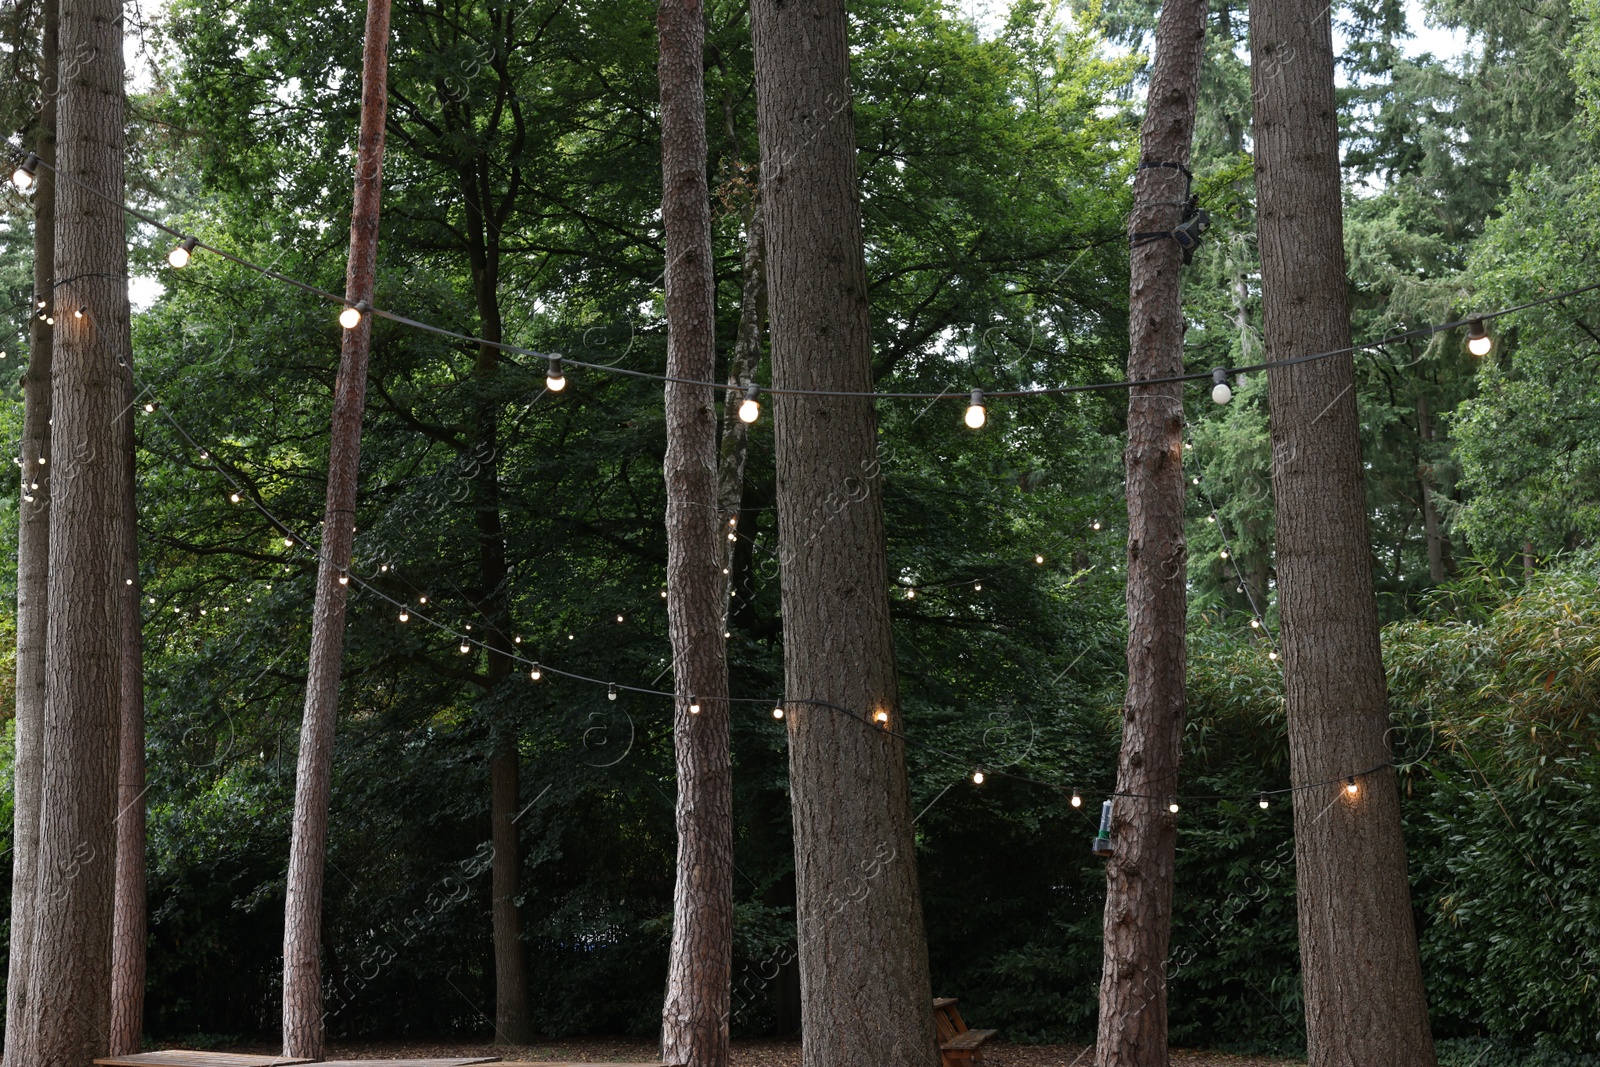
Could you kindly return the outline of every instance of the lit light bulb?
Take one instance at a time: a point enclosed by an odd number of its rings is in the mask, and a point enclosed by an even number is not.
[[[1213,514],[1207,516],[1208,523],[1216,523],[1216,516]]]
[[[156,409],[156,404],[153,402],[147,402],[144,406],[145,413],[153,413]]]
[[[399,621],[402,623],[408,622],[410,618],[410,614],[405,611],[401,611],[398,616]]]
[[[35,153],[29,152],[25,158],[15,169],[11,178],[13,184],[20,192],[28,192],[35,185],[37,167],[39,163],[39,158]]]
[[[700,705],[696,698],[691,696],[689,700],[688,710],[690,714],[698,714],[700,711]]]
[[[731,631],[724,631],[724,639],[731,639],[732,635],[731,636]]]
[[[294,543],[292,536],[283,538],[285,547],[292,547]]]
[[[983,770],[979,769],[974,772],[972,778],[974,784],[982,785],[985,780],[985,774]]]
[[[1035,554],[1035,560],[1036,564],[1044,564],[1044,557],[1040,554]]]
[[[546,388],[552,392],[560,392],[567,386],[562,366],[562,359],[558,356],[549,356],[546,384]]]
[[[731,542],[737,542],[737,533],[731,532],[727,534],[727,539]]]
[[[1072,807],[1079,808],[1082,806],[1082,797],[1076,792],[1074,792],[1070,802]]]
[[[348,306],[340,313],[338,321],[343,328],[347,330],[355,329],[360,323],[365,313],[370,310],[370,305],[364,300],[359,300],[354,305]]]
[[[1493,339],[1489,334],[1482,318],[1475,318],[1469,321],[1469,334],[1467,342],[1467,348],[1470,354],[1480,358],[1489,355],[1493,348]]]
[[[982,591],[982,583],[974,583],[974,591]]]
[[[888,711],[879,709],[874,716],[874,721],[886,729],[890,721]]]
[[[1212,371],[1214,384],[1211,396],[1214,402],[1219,405],[1226,405],[1232,398],[1233,393],[1227,382],[1227,371],[1222,368],[1216,368]]]
[[[462,654],[466,654],[470,652],[470,645],[463,641],[459,646],[459,650]]]
[[[125,584],[129,586],[133,586],[133,579],[129,578],[125,580]]]
[[[616,615],[616,620],[618,624],[624,623],[625,619],[624,615],[620,614]]]
[[[1260,808],[1264,810],[1269,807],[1269,800],[1266,794],[1264,793],[1258,797],[1258,804]]]
[[[759,388],[756,384],[751,383],[746,390],[744,398],[738,410],[738,416],[741,421],[747,424],[754,424],[760,417]]]
[[[522,644],[522,639],[520,635],[513,637],[514,644]]]
[[[75,318],[82,319],[86,314],[86,307],[81,306],[75,310],[74,315]]]
[[[1359,788],[1355,778],[1352,776],[1347,779],[1345,790],[1348,795],[1355,795]]]
[[[1169,803],[1168,808],[1169,812],[1175,814],[1179,812],[1180,808],[1179,804],[1175,800]]]
[[[916,595],[916,590],[913,588],[909,588],[906,593],[906,599],[915,599]]]
[[[983,400],[983,393],[981,389],[975,389],[971,391],[969,406],[965,414],[965,425],[974,430],[982,428],[986,422],[986,410]]]
[[[427,604],[427,597],[424,595],[418,598],[420,604]]]
[[[661,598],[666,599],[668,595],[667,590],[663,589],[660,593]],[[726,571],[723,572],[726,573]]]
[[[1269,660],[1276,661],[1279,657],[1277,651],[1270,651],[1269,654]]]
[[[1220,552],[1220,558],[1225,559],[1229,559],[1229,552],[1225,549]]]
[[[197,246],[198,242],[197,238],[191,236],[186,238],[169,252],[167,259],[170,266],[176,269],[181,269],[187,266],[191,260],[193,252]]]
[[[530,680],[536,682],[542,679],[542,670],[539,664],[534,664],[530,672]]]
[[[1100,530],[1102,528],[1102,524],[1099,520],[1095,520],[1092,524],[1092,529],[1096,531]]]
[[[347,586],[349,582],[349,579],[347,575],[340,575],[338,579],[338,583],[342,586]]]
[[[608,688],[608,699],[614,701],[618,699],[618,691],[616,683],[611,683]]]
[[[772,715],[775,720],[782,720],[784,717],[784,710],[781,706],[773,708]]]
[[[1185,441],[1183,446],[1185,450],[1193,450],[1193,445],[1191,442]]]
[[[148,600],[151,605],[156,604],[156,598],[152,597],[149,597]]]
[[[1252,629],[1259,629],[1261,624],[1258,618],[1251,618],[1250,625]]]

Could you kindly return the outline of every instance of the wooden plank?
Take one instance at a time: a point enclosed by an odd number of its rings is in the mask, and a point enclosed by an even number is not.
[[[304,1058],[293,1058],[271,1055],[258,1055],[212,1052],[193,1050],[164,1050],[96,1059],[94,1063],[103,1067],[288,1067],[314,1062]]]
[[[939,1011],[957,1004],[959,998],[949,997],[936,997],[933,1002],[934,1010]]]
[[[645,1062],[624,1062],[608,1061],[603,1062],[589,1061],[508,1061],[500,1064],[499,1067],[681,1067],[681,1065],[664,1065],[657,1061]]]
[[[481,1064],[500,1063],[499,1058],[494,1056],[481,1057],[416,1059],[375,1059],[322,1061],[317,1067],[468,1067]]]
[[[943,1050],[952,1051],[968,1050],[977,1048],[996,1035],[999,1031],[992,1029],[982,1029],[974,1030],[970,1029],[941,1044]]]

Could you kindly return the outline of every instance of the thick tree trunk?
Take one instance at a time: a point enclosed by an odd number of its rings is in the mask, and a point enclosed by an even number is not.
[[[36,896],[42,744],[46,688],[51,462],[52,329],[39,302],[52,296],[54,272],[56,177],[47,165],[38,167],[34,194],[34,302],[30,309],[29,362],[23,378],[23,430],[18,457],[20,481],[18,529],[16,683],[13,863],[5,1038],[3,1067],[20,1067],[38,1062],[26,1029]],[[33,148],[46,165],[56,163],[58,8],[56,0],[45,0],[42,6],[41,110]]]
[[[1128,677],[1113,824],[1114,853],[1108,864],[1096,1063],[1101,1067],[1164,1067],[1168,1062],[1165,966],[1170,933],[1175,863],[1176,824],[1166,799],[1176,795],[1185,706],[1185,623],[1186,601],[1185,487],[1182,467],[1183,397],[1181,383],[1132,388],[1129,399],[1128,442],[1125,460],[1128,525],[1127,567]],[[1169,231],[1181,220],[1188,186],[1183,171],[1164,165],[1188,163],[1196,112],[1206,21],[1206,0],[1168,0],[1159,17],[1130,234]],[[1129,380],[1160,378],[1183,374],[1182,253],[1174,240],[1136,241],[1131,257]]]
[[[35,921],[24,1033],[31,1046],[27,1067],[80,1067],[108,1051],[121,641],[119,599],[124,582],[123,509],[125,502],[119,354],[128,351],[125,222],[117,205],[123,198],[124,91],[121,5],[113,0],[67,0],[60,12],[60,51],[87,58],[60,92],[55,277],[64,281],[53,293],[52,478],[46,675]]]
[[[529,1009],[526,956],[521,915],[515,900],[519,894],[520,848],[515,822],[519,807],[520,758],[516,725],[511,717],[492,714],[493,751],[490,762],[491,821],[493,842],[491,928],[496,980],[496,1043],[515,1045],[529,1044],[534,1037]],[[513,665],[507,563],[498,478],[498,422],[501,406],[495,395],[501,352],[493,343],[479,345],[473,370],[484,398],[477,404],[468,456],[474,470],[472,499],[478,540],[479,576],[476,604],[479,614],[489,622],[485,689],[489,695],[511,675]],[[482,339],[497,343],[503,339],[503,319],[498,298],[501,234],[514,188],[498,199],[491,192],[488,159],[480,155],[459,172],[467,221],[467,246]]]
[[[774,404],[788,736],[795,848],[805,1067],[933,1067],[939,1062],[912,828],[893,643],[875,411],[868,397],[777,396]],[[756,0],[751,4],[766,233],[774,388],[871,392],[870,331],[850,89],[846,10],[843,0]],[[893,733],[874,725],[881,711]]]
[[[324,1045],[320,944],[333,751],[348,588],[339,579],[347,572],[352,551],[360,451],[372,315],[362,315],[356,327],[344,331],[340,367],[335,385],[325,517],[323,523],[304,716],[301,733],[285,908],[283,1020],[284,1056],[321,1059]],[[385,116],[390,0],[369,0],[365,33],[361,116],[346,292],[348,302],[372,301],[375,280]]]
[[[517,902],[520,867],[520,850],[515,819],[519,811],[520,761],[515,730],[502,724],[494,741],[495,749],[490,761],[492,838],[493,854],[491,862],[492,923],[496,984],[496,1043],[514,1045],[530,1044],[533,1038],[526,993],[527,975],[521,917]]]
[[[1346,791],[1346,776],[1387,763],[1388,700],[1379,643],[1352,357],[1345,354],[1270,371],[1278,587],[1293,784],[1299,921],[1309,1057],[1313,1067],[1368,1067],[1377,1063],[1432,1067],[1435,1063],[1413,924],[1395,773],[1387,768],[1362,776],[1354,793]],[[1342,234],[1341,192],[1329,8],[1309,0],[1251,3],[1251,41],[1264,335],[1269,361],[1348,346],[1351,339]]]
[[[711,387],[671,382],[665,386],[667,448],[665,461],[668,618],[676,693],[674,725],[678,793],[676,816],[678,839],[674,917],[662,1030],[663,1060],[691,1067],[725,1067],[727,1062],[732,960],[733,835],[728,690],[723,623],[726,600],[721,574],[726,536],[717,508],[717,426]],[[666,312],[669,329],[667,374],[673,377],[709,382],[715,374],[715,306],[703,75],[704,11],[701,0],[663,0],[659,8],[661,113]]]
[[[1446,576],[1446,545],[1442,525],[1434,499],[1435,487],[1431,463],[1424,459],[1418,466],[1419,493],[1421,498],[1430,577],[1434,584],[1442,583]],[[1426,396],[1418,395],[1417,408],[1419,437],[1424,444],[1431,443],[1434,437],[1430,411]]]
[[[128,366],[122,368],[123,404],[120,416],[123,444],[121,459],[124,468],[122,529],[123,581],[118,584],[122,644],[120,682],[120,736],[114,918],[113,926],[110,1052],[117,1056],[138,1053],[141,1047],[146,968],[146,880],[145,721],[143,694],[143,654],[136,495],[135,391],[130,350],[124,354]]]

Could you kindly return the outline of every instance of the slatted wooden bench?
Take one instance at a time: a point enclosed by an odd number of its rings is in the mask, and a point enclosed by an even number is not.
[[[936,1027],[940,1044],[943,1067],[979,1067],[983,1064],[982,1045],[998,1034],[997,1029],[969,1029],[959,1012],[956,998],[935,998],[934,1003]]]
[[[101,1067],[294,1067],[315,1062],[307,1059],[265,1055],[240,1054],[187,1050],[165,1050],[118,1057],[101,1058],[93,1061]],[[317,1067],[467,1067],[498,1062],[498,1056],[453,1058],[321,1061]]]

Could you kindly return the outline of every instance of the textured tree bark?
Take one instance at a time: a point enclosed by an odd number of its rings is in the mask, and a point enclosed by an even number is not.
[[[896,733],[902,728],[892,633],[875,410],[868,397],[775,396],[774,411],[790,772],[795,847],[804,1067],[932,1067],[939,1064],[903,742],[872,722],[880,711]],[[843,0],[756,0],[751,4],[766,240],[774,388],[871,392],[870,331],[850,89],[846,11]]]
[[[26,1031],[37,879],[42,742],[46,696],[46,650],[48,619],[48,569],[51,489],[51,447],[52,329],[38,304],[52,295],[54,272],[56,177],[48,166],[40,166],[34,193],[34,305],[30,308],[29,361],[23,380],[23,430],[18,457],[20,481],[18,531],[13,864],[4,1055],[3,1067],[37,1063],[37,1057]],[[45,164],[55,165],[58,63],[58,5],[55,0],[43,0],[40,68],[41,108],[32,148]]]
[[[491,861],[491,930],[496,976],[496,1043],[515,1045],[530,1044],[534,1037],[529,1009],[526,956],[521,915],[516,900],[519,891],[520,847],[515,821],[519,810],[520,757],[516,726],[511,716],[492,713],[493,752],[490,759],[491,837],[494,850]],[[474,373],[485,398],[477,405],[468,457],[473,469],[472,500],[478,541],[479,583],[475,599],[479,614],[488,621],[485,692],[490,695],[510,676],[514,664],[508,589],[509,577],[498,478],[498,421],[501,409],[494,380],[499,371],[501,352],[494,344],[481,344],[476,355]],[[497,343],[503,339],[503,319],[498,298],[501,237],[516,188],[497,198],[491,191],[488,160],[482,154],[461,170],[460,178],[467,219],[467,244],[482,339]]]
[[[123,501],[121,540],[123,579],[118,585],[122,645],[120,669],[120,727],[112,965],[110,1051],[113,1056],[137,1053],[141,1047],[146,968],[146,882],[145,719],[143,693],[143,654],[136,496],[135,394],[131,349],[123,354],[126,364],[121,371],[123,405],[118,419],[122,429]]]
[[[1114,852],[1108,863],[1096,1062],[1101,1067],[1164,1067],[1168,1063],[1166,963],[1170,932],[1175,864],[1176,825],[1167,800],[1176,794],[1185,709],[1185,625],[1186,597],[1185,488],[1182,466],[1183,397],[1181,383],[1135,387],[1130,391],[1125,461],[1128,520],[1127,576],[1128,680],[1112,827]],[[1188,184],[1182,171],[1166,165],[1188,163],[1197,106],[1206,22],[1206,0],[1169,0],[1160,11],[1129,233],[1169,232],[1181,219]],[[1169,377],[1183,374],[1182,252],[1174,240],[1136,242],[1131,254],[1129,380]]]
[[[726,538],[717,508],[717,426],[711,387],[669,381],[665,387],[667,446],[665,462],[668,618],[675,684],[674,735],[678,789],[676,824],[678,835],[674,916],[662,1029],[663,1061],[694,1067],[723,1067],[727,1064],[732,961],[733,831],[728,682],[723,625],[726,597],[721,574]],[[663,198],[666,258],[665,285],[669,376],[707,382],[715,376],[715,311],[703,66],[704,10],[701,0],[663,0],[659,7]]]
[[[1385,734],[1389,718],[1374,593],[1352,357],[1345,355],[1274,369],[1270,379],[1278,580],[1292,781],[1298,789],[1294,807],[1299,923],[1309,1058],[1313,1067],[1366,1067],[1377,1063],[1433,1067],[1435,1060],[1414,933],[1395,773],[1388,768],[1360,777],[1354,794],[1345,791],[1345,777],[1390,760]],[[1348,345],[1351,339],[1342,234],[1341,193],[1329,9],[1310,0],[1251,3],[1251,43],[1264,334],[1269,362]]]
[[[515,729],[503,724],[499,727],[490,764],[493,856],[491,862],[492,903],[491,912],[496,982],[496,1044],[522,1045],[534,1040],[526,995],[527,973],[520,912],[516,902],[520,868],[520,851],[515,819],[519,811],[520,760]]]
[[[285,907],[283,1021],[284,1056],[321,1059],[324,1046],[320,942],[332,764],[348,588],[338,580],[347,572],[352,552],[362,424],[371,334],[371,315],[363,315],[355,328],[344,331],[340,367],[336,381],[330,439],[328,479],[303,722],[301,732]],[[369,0],[365,27],[361,115],[346,292],[348,302],[372,301],[375,279],[387,91],[387,54],[390,18],[390,0]]]
[[[119,413],[124,393],[117,360],[128,348],[125,235],[122,215],[124,120],[122,11],[117,0],[68,0],[60,9],[59,49],[69,55],[89,57],[60,88],[59,136],[53,309],[51,502],[45,702],[33,947],[23,1031],[30,1044],[28,1067],[79,1067],[108,1051],[121,639],[119,601],[124,565],[121,535],[125,472]]]

